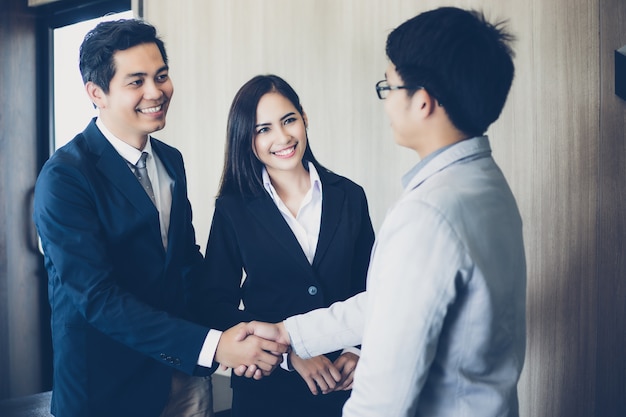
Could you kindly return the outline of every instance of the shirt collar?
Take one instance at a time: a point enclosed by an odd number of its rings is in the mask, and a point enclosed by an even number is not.
[[[418,163],[402,177],[402,182],[405,192],[416,187],[433,174],[461,160],[471,158],[475,159],[483,156],[491,154],[490,144],[487,136],[481,136],[463,140],[442,148],[429,155]]]
[[[403,187],[406,187],[412,178],[416,176],[417,173],[433,159],[438,155],[450,147],[455,145],[451,144],[436,150],[428,155],[411,168],[402,178],[402,183]]]
[[[318,173],[313,163],[306,160],[311,184],[311,190],[313,190],[321,195],[322,190],[322,186],[320,178]],[[268,172],[264,166],[262,169],[262,178],[264,187],[274,201],[277,201],[279,198],[272,184]]]
[[[143,150],[139,150],[118,138],[109,131],[99,117],[96,120],[96,125],[104,136],[124,159],[134,165],[138,162],[143,152],[147,152],[152,157],[151,138],[149,135]]]

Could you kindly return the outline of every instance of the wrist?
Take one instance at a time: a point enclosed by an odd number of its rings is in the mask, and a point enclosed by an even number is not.
[[[285,326],[284,321],[280,321],[282,322],[275,323],[278,329],[280,337],[284,343],[291,345],[291,341],[290,336]]]

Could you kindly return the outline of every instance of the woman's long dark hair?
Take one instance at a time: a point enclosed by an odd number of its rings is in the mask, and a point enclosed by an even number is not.
[[[243,85],[236,94],[230,109],[228,119],[224,166],[219,189],[218,196],[234,193],[246,196],[258,195],[264,192],[264,188],[262,180],[262,171],[263,165],[253,152],[253,143],[255,135],[256,114],[259,101],[267,93],[276,92],[288,99],[302,116],[303,112],[298,95],[286,81],[274,74],[256,76]],[[311,151],[307,136],[307,143],[303,157],[304,160],[314,163],[316,167],[321,167]]]

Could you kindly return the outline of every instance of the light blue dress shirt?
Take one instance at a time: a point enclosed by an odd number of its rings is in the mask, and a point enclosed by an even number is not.
[[[398,417],[402,416],[455,417],[519,416],[517,385],[524,361],[525,349],[525,319],[526,271],[521,219],[515,200],[503,175],[493,159],[487,137],[477,137],[454,144],[420,163],[404,177],[404,191],[398,202],[390,209],[377,236],[368,273],[367,291],[344,302],[287,319],[285,323],[296,353],[304,357],[362,342],[361,358],[356,370],[353,391],[343,410],[344,417]]]

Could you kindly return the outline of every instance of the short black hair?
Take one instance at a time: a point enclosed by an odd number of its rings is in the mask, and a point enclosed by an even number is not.
[[[163,60],[166,65],[168,61],[163,41],[157,36],[155,27],[142,20],[134,19],[123,19],[119,20],[101,22],[86,34],[80,47],[79,60],[79,67],[84,84],[90,81],[102,88],[105,93],[109,93],[109,84],[114,75],[116,70],[113,57],[115,52],[125,50],[140,44],[155,43],[160,50]]]
[[[444,106],[450,119],[457,129],[470,136],[482,135],[499,116],[503,108],[514,77],[513,51],[510,46],[515,37],[503,28],[505,21],[494,24],[487,22],[482,12],[451,7],[443,7],[422,13],[398,26],[388,37],[385,52],[406,86],[422,86]]]
[[[303,116],[303,111],[298,94],[285,80],[278,76],[272,74],[255,76],[243,85],[236,94],[230,108],[227,124],[227,134],[225,152],[225,158],[218,197],[226,194],[233,193],[246,196],[263,194],[264,190],[262,175],[263,164],[257,157],[253,151],[257,109],[259,102],[265,94],[274,92],[280,94],[292,103],[299,114]],[[312,153],[307,136],[307,143],[302,160],[313,163],[317,169],[323,169]]]

